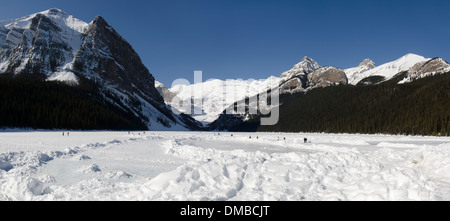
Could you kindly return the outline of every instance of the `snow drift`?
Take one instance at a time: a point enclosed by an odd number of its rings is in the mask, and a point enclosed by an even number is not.
[[[416,200],[450,200],[450,142],[449,138],[419,137],[373,135],[293,134],[229,134],[177,132],[145,133],[99,132],[71,133],[71,138],[58,136],[53,131],[36,135],[32,133],[23,133],[8,139],[6,134],[0,134],[2,141],[0,148],[0,200],[30,200],[34,201],[51,200],[155,200],[220,201],[224,200],[241,201],[266,201],[279,200],[283,201],[362,200]],[[46,137],[47,142],[40,146],[25,142],[15,145],[7,145],[22,136]],[[302,143],[305,135],[311,143]],[[63,147],[62,143],[74,145],[71,147]],[[82,137],[89,143],[83,144]]]

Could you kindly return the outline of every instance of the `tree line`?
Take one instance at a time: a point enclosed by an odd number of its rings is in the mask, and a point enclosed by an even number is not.
[[[85,79],[81,79],[82,83],[77,86],[70,86],[63,83],[46,81],[40,78],[20,76],[11,78],[5,75],[0,77],[0,128],[22,128],[45,129],[68,129],[91,130],[142,130],[147,129],[142,120],[132,114],[131,111],[124,111],[107,102],[105,96],[102,96],[96,84]]]

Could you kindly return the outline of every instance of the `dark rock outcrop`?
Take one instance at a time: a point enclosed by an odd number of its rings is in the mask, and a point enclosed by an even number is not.
[[[344,71],[340,69],[333,67],[325,67],[318,69],[309,75],[308,76],[309,83],[309,87],[325,87],[342,84],[342,85],[346,85],[348,84],[348,80],[346,75]]]

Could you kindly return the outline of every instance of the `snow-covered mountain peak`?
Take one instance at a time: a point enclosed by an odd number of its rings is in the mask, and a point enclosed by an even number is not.
[[[360,68],[359,66],[355,68],[351,68],[344,70],[346,73],[350,84],[355,85],[365,78],[373,76],[379,76],[384,78],[384,80],[388,80],[400,72],[407,71],[415,65],[420,62],[424,62],[430,60],[429,58],[425,58],[422,56],[410,53],[409,53],[394,61],[386,63],[377,67],[370,68],[365,70]]]
[[[96,16],[92,22],[89,24],[101,24],[105,26],[110,26],[102,16]]]
[[[37,14],[43,14],[47,16],[51,16],[62,17],[68,16],[68,13],[65,12],[57,8],[52,8],[50,9],[49,9],[45,11],[40,12]]]
[[[45,74],[48,80],[54,80],[66,82],[70,84],[78,84],[78,77],[75,76],[72,70],[73,67],[72,62],[81,45],[84,32],[88,29],[89,25],[85,22],[78,19],[59,9],[55,8],[36,13],[16,19],[4,21],[0,22],[0,73],[11,73],[15,74],[26,73],[36,73]]]
[[[307,56],[304,56],[300,62],[298,63],[300,64],[315,63],[315,61],[311,58]]]
[[[78,19],[59,9],[55,8],[45,11],[40,13],[52,19],[53,21],[62,25],[65,25],[70,28],[80,33],[82,33],[87,29],[88,25],[87,23]]]
[[[366,59],[362,61],[358,66],[359,67],[367,67],[371,69],[376,67],[375,63],[371,60],[370,59]]]
[[[3,26],[8,29],[29,29],[34,19],[39,16],[44,16],[48,18],[53,22],[60,28],[65,28],[67,27],[80,33],[83,33],[87,29],[88,25],[87,23],[76,18],[61,10],[56,8],[53,8],[48,10],[36,13],[16,19],[12,20],[1,21],[0,26]]]
[[[413,53],[409,53],[405,55],[400,58],[401,59],[411,59],[420,58],[424,58],[424,57]]]
[[[318,63],[311,58],[305,56],[299,63],[294,66],[294,69],[302,69],[306,72],[311,72],[321,67]]]
[[[399,65],[414,63],[420,62],[424,60],[430,60],[422,56],[415,54],[410,53],[403,56],[395,61],[393,61],[397,64],[401,64]]]
[[[356,76],[364,72],[372,69],[376,67],[374,62],[373,61],[369,59],[366,59],[362,61],[357,67],[351,68],[344,70],[348,78],[351,77]]]
[[[290,70],[286,72],[284,72],[280,77],[286,80],[296,76],[307,75],[320,68],[322,67],[317,63],[317,62],[310,58],[305,56],[298,64],[294,65],[294,67]]]

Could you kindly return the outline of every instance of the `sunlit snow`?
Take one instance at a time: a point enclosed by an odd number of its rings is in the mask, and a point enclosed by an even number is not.
[[[177,132],[73,132],[62,134],[62,132],[15,132],[0,132],[0,200],[209,200],[255,200],[259,201],[276,200],[288,201],[311,200],[450,200],[450,137],[423,137],[380,135],[363,135],[252,133]]]

